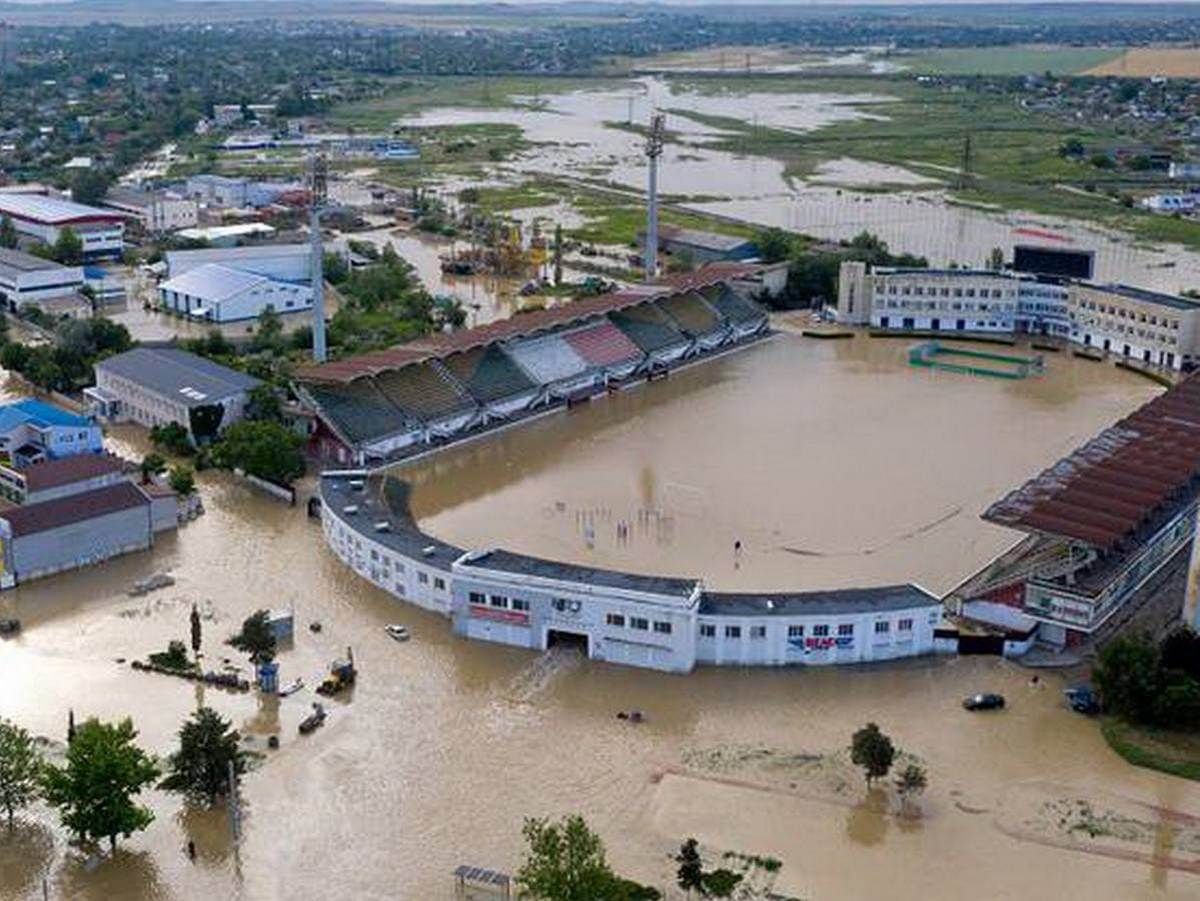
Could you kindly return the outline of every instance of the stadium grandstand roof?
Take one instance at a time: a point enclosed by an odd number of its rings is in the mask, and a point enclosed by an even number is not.
[[[70,200],[38,194],[0,194],[0,212],[21,219],[52,225],[62,225],[90,221],[122,221],[122,215],[112,210],[107,210],[80,204]]]
[[[1200,491],[1200,375],[1193,375],[1129,415],[987,509],[982,516],[986,521],[1031,532],[1080,542],[1103,552],[1117,550],[1144,537],[1148,537]]]

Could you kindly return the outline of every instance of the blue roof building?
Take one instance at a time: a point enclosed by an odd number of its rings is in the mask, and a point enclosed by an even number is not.
[[[30,398],[0,405],[0,454],[6,454],[16,466],[22,466],[49,459],[56,459],[86,453],[95,454],[103,452],[103,437],[101,428],[92,418],[71,412],[42,401]]]

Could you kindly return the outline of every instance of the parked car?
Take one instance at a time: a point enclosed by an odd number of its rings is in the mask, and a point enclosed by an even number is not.
[[[982,693],[967,697],[963,702],[963,707],[969,711],[978,711],[1000,709],[1004,708],[1005,704],[1005,700],[1003,696],[995,693]]]
[[[1095,715],[1101,713],[1101,706],[1099,700],[1089,686],[1083,685],[1068,688],[1063,692],[1072,710],[1085,715]]]
[[[0,619],[0,636],[5,636],[14,635],[21,630],[21,625],[19,620],[15,619]]]

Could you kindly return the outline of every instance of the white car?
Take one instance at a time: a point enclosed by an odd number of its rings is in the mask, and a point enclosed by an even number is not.
[[[406,641],[410,638],[410,634],[405,626],[396,624],[390,624],[385,627],[385,632],[392,638],[397,641]]]

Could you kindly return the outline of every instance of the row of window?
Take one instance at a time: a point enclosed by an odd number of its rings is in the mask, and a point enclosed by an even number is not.
[[[621,628],[628,627],[635,630],[648,631],[651,627],[651,623],[647,618],[632,616],[627,618],[624,614],[610,613],[606,617],[606,624],[612,627]],[[672,624],[667,621],[656,621],[652,623],[654,632],[667,635],[672,634]]]
[[[806,626],[797,624],[788,626],[787,635],[789,639],[804,638],[806,633]],[[724,637],[732,639],[742,638],[742,626],[733,624],[724,626]],[[765,639],[767,635],[767,627],[762,624],[749,627],[749,638],[754,639]],[[914,621],[910,618],[901,618],[896,623],[896,632],[907,633],[913,631]],[[831,625],[819,624],[812,627],[811,636],[819,638],[830,636]],[[850,623],[838,624],[836,634],[840,637],[853,637],[855,630],[854,624]],[[717,625],[701,623],[700,628],[700,636],[704,638],[715,638],[717,634]],[[874,623],[874,632],[878,635],[891,633],[891,621],[881,620]]]
[[[908,286],[898,287],[895,283],[887,286],[887,294],[892,295],[903,295],[955,297],[962,297],[973,298],[977,296],[981,298],[993,298],[998,299],[1006,295],[1002,289],[972,288],[955,288],[943,287],[939,288],[919,286],[912,287]],[[1011,290],[1007,292],[1007,296],[1011,297],[1013,293]]]
[[[469,592],[469,601],[472,605],[481,606],[486,606],[499,609],[507,609],[519,612],[528,612],[530,608],[529,602],[525,599],[494,594],[488,595],[481,592]]]
[[[1181,322],[1176,319],[1168,319],[1163,316],[1161,324],[1157,315],[1149,315],[1144,312],[1137,313],[1118,307],[1098,303],[1091,301],[1082,301],[1078,304],[1081,308],[1122,318],[1126,318],[1153,325],[1161,325],[1178,331]]]

